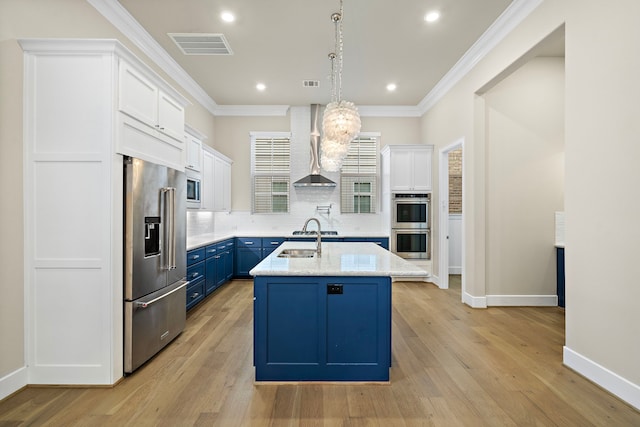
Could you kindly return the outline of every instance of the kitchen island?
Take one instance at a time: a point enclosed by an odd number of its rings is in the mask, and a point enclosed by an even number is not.
[[[373,243],[322,242],[321,256],[315,253],[310,257],[281,257],[283,251],[316,249],[316,242],[285,242],[249,272],[254,278],[254,362],[256,370],[256,381],[353,381],[388,382],[391,357],[391,277],[424,277],[428,273]]]

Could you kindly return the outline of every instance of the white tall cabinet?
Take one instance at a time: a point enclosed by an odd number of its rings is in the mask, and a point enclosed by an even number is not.
[[[123,272],[122,259],[123,153],[182,169],[184,164],[184,108],[189,102],[115,40],[48,40],[20,40],[25,59],[24,100],[25,322],[27,383],[32,384],[114,384],[123,374],[122,280]],[[140,101],[132,92],[146,93],[143,111],[136,111],[132,106]]]
[[[395,238],[391,228],[392,220],[392,198],[395,193],[431,193],[433,187],[432,174],[434,145],[427,145],[417,144],[415,145],[386,145],[381,151],[382,196],[381,201],[383,222],[389,228],[391,239]],[[432,259],[424,260],[409,259],[408,261],[415,264],[429,272],[432,272]],[[431,228],[433,232],[433,223]]]

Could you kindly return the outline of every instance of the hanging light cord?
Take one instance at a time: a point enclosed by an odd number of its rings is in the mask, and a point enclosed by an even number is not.
[[[331,18],[335,25],[335,48],[334,53],[328,54],[331,61],[332,100],[334,102],[340,102],[342,97],[342,81],[343,59],[343,35],[342,33],[343,29],[342,25],[343,9],[343,1],[341,0],[339,12],[331,15]]]

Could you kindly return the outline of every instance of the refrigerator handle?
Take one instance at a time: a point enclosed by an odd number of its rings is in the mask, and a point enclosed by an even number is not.
[[[165,269],[170,270],[176,268],[176,246],[175,213],[176,208],[175,203],[175,199],[176,189],[173,187],[166,187],[161,190],[164,196],[164,207],[165,239],[165,249],[166,259]]]

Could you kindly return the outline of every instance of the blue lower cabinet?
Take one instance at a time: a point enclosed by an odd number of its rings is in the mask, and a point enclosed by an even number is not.
[[[205,278],[206,286],[206,294],[208,295],[214,291],[218,286],[216,281],[217,269],[217,262],[219,255],[214,255],[206,260],[206,280]]]
[[[234,259],[235,270],[234,275],[237,277],[242,277],[247,278],[251,277],[249,273],[257,264],[273,252],[279,245],[283,243],[286,239],[282,237],[245,237],[236,239],[235,261]]]
[[[250,249],[246,249],[236,248],[235,275],[238,277],[251,277],[248,272],[259,263],[262,259],[262,248]]]
[[[391,280],[387,277],[323,277],[257,276],[254,280],[254,359],[257,381],[388,381],[391,357]]]
[[[387,250],[389,250],[389,238],[384,237],[380,238],[356,238],[350,237],[348,238],[344,238],[345,243],[346,242],[370,242],[378,244],[378,245]]]
[[[233,264],[235,243],[233,238],[228,240],[203,247],[191,250],[187,252],[187,278],[190,282],[187,288],[187,310],[191,308],[199,302],[233,277]]]
[[[187,267],[189,267],[197,263],[205,260],[206,256],[204,247],[196,249],[187,252]]]
[[[317,237],[290,237],[286,239],[287,241],[306,242],[315,242],[317,241]],[[321,241],[324,242],[341,242],[345,240],[343,238],[335,237],[321,237]]]
[[[187,281],[194,282],[200,279],[204,279],[205,275],[205,264],[204,259],[203,261],[190,265],[187,269]]]
[[[225,242],[225,255],[223,263],[224,263],[225,279],[227,282],[233,278],[235,270],[235,261],[234,263],[235,255],[235,243],[234,239],[230,239]]]
[[[187,287],[186,298],[186,309],[188,310],[194,306],[199,302],[204,299],[205,293],[204,286],[205,282],[204,277],[194,282],[190,282]]]
[[[321,240],[323,242],[370,242],[375,243],[387,250],[389,249],[389,238],[385,237],[376,238],[364,237],[322,237]],[[289,237],[285,240],[292,241],[296,241],[313,242],[317,240],[315,237],[310,237]]]
[[[279,246],[285,241],[285,238],[279,237],[274,237],[272,238],[262,238],[262,259],[266,258],[269,255]]]

